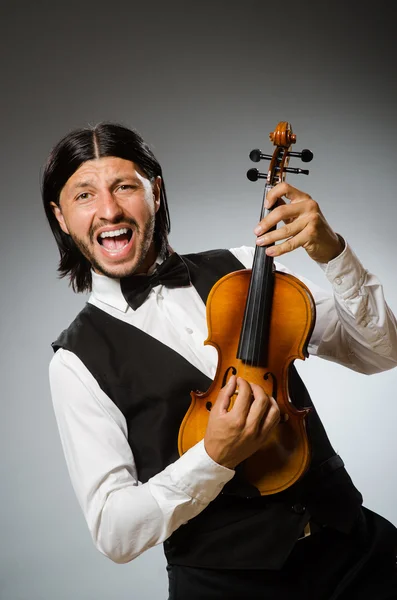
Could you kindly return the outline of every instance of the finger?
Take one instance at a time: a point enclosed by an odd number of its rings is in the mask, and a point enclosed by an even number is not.
[[[227,412],[230,405],[231,398],[236,390],[237,383],[237,379],[235,375],[232,375],[226,384],[221,390],[218,395],[217,399],[214,405],[213,409],[220,411],[218,412]]]
[[[267,200],[267,196],[264,204],[265,208],[266,209],[270,210],[273,209],[273,211],[275,207],[281,206],[287,204],[287,202],[281,197],[277,199],[269,207]]]
[[[273,429],[280,421],[280,411],[278,405],[276,401],[273,397],[270,397],[267,412],[261,423],[260,435],[264,440]]]
[[[246,423],[247,427],[251,428],[260,432],[263,420],[268,412],[270,405],[270,398],[259,385],[254,384],[250,383],[253,392],[254,398],[250,408]]]
[[[286,182],[280,182],[267,192],[266,196],[265,207],[270,208],[274,206],[278,200],[283,196],[292,202],[303,201],[311,198],[308,194],[292,186]]]
[[[285,242],[275,245],[266,248],[266,253],[268,256],[277,257],[290,252],[298,248],[303,246],[309,242],[309,236],[307,232],[307,226],[303,230],[296,235],[286,240]]]
[[[291,237],[296,235],[306,226],[306,222],[301,219],[297,218],[284,226],[277,229],[257,237],[256,241],[256,245],[261,246],[269,246],[274,243],[282,240],[286,240]]]
[[[271,212],[266,215],[254,229],[254,233],[258,236],[263,234],[275,227],[276,227],[279,222],[284,221],[284,222],[293,220],[297,218],[305,212],[307,207],[302,203],[296,204],[285,204],[276,208]]]
[[[266,220],[267,216],[271,214],[271,211],[266,208],[265,209],[263,213],[263,217],[262,219],[258,224],[258,225],[254,230],[254,231],[257,235],[257,233],[258,228],[260,228],[262,222]],[[282,199],[278,199],[276,203],[273,208],[273,211],[275,207],[282,206],[286,205],[286,202]],[[266,202],[265,205],[266,207]]]
[[[251,406],[253,399],[252,389],[249,383],[245,380],[240,377],[237,378],[238,389],[238,393],[231,411],[237,418],[241,418],[245,422]]]

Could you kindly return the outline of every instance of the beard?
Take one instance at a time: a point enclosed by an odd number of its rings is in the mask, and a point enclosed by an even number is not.
[[[91,248],[96,242],[95,230],[90,230],[90,245],[70,232],[70,236],[78,249],[90,263],[93,269],[101,274],[113,279],[119,279],[127,277],[140,270],[145,261],[153,241],[155,225],[155,214],[152,214],[142,229],[135,220],[122,218],[119,222],[130,224],[134,235],[142,237],[136,247],[134,265],[128,266],[119,265],[110,270],[97,259],[94,252]],[[118,221],[111,224],[117,225]],[[147,268],[151,267],[148,264]]]

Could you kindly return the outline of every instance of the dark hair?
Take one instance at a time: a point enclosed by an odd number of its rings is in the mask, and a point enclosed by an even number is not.
[[[157,251],[162,257],[166,256],[168,248],[168,235],[170,231],[170,221],[165,188],[161,167],[148,145],[137,132],[115,123],[103,122],[95,126],[74,130],[61,139],[51,152],[44,169],[41,190],[45,212],[60,252],[60,258],[58,270],[60,277],[70,276],[70,283],[74,291],[79,292],[90,291],[92,286],[91,264],[80,251],[70,236],[62,231],[52,209],[51,202],[59,205],[61,191],[68,180],[84,162],[94,159],[109,156],[125,159],[134,162],[151,182],[159,175],[162,179],[160,194],[160,207],[155,216],[154,243]]]

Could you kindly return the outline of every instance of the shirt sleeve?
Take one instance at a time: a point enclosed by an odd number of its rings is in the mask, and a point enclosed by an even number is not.
[[[234,475],[234,471],[215,463],[206,452],[202,440],[164,470],[143,484],[138,481],[135,463],[127,438],[127,426],[123,414],[101,389],[95,379],[76,355],[60,348],[51,360],[49,372],[53,406],[68,469],[74,490],[85,517],[94,543],[101,552],[117,563],[128,562],[149,548],[164,541],[180,526],[197,515],[219,494],[223,487]]]
[[[275,261],[276,269],[293,275],[306,284],[313,296],[316,307],[316,322],[308,346],[309,353],[316,356],[338,363],[360,373],[371,374],[385,371],[397,366],[397,319],[387,304],[384,295],[382,286],[377,277],[365,269],[349,245],[345,242],[345,247],[341,254],[327,264],[319,264],[332,288],[331,292],[324,290],[306,278],[292,272],[283,265]],[[251,268],[255,248],[244,247],[229,249],[247,268]]]

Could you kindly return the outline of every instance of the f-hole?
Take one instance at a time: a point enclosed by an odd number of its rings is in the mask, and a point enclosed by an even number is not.
[[[271,377],[272,383],[272,393],[270,394],[277,402],[277,395],[278,389],[277,380],[273,373],[272,372],[268,372],[263,375],[263,379],[268,382],[269,378],[270,377]]]
[[[236,375],[237,373],[237,369],[233,366],[231,366],[227,368],[224,374],[222,382],[222,386],[223,388],[226,384],[229,377],[229,372],[231,376],[232,375]]]

